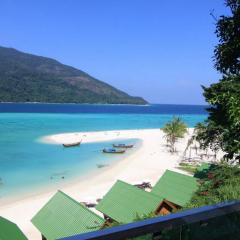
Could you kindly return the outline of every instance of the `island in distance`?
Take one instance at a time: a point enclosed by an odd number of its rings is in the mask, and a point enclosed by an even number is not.
[[[0,47],[0,102],[33,102],[56,103],[90,103],[113,104],[147,104],[147,101],[140,97],[133,97],[124,92],[119,90],[108,84],[98,80],[84,72],[75,68],[63,64],[53,59],[34,55],[21,52],[12,48]]]

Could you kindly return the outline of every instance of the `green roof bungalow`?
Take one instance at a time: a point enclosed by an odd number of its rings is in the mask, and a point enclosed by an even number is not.
[[[139,216],[143,216],[143,215],[152,213],[159,214],[160,210],[159,208],[163,201],[162,197],[145,191],[122,181],[118,180],[111,189],[107,193],[95,208],[104,214],[105,218],[109,222],[115,221],[121,223],[128,223],[134,221]]]
[[[27,240],[26,236],[25,236],[16,224],[2,217],[0,217],[0,240]]]
[[[64,193],[59,190],[40,211],[33,217],[32,222],[35,226],[42,234],[42,239],[46,240],[53,240],[78,234],[83,233],[89,232],[101,229],[104,224],[105,220],[87,208]]]
[[[193,194],[198,188],[197,178],[196,178],[172,171],[168,170],[166,170],[162,177],[159,180],[155,185],[152,190],[151,193],[158,195],[169,201],[173,203],[178,207],[182,207],[189,202]]]

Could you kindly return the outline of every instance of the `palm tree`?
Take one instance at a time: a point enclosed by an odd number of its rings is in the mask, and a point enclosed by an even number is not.
[[[183,138],[185,134],[187,131],[187,127],[185,123],[179,118],[174,117],[172,120],[173,121],[168,122],[162,129],[165,134],[165,137],[167,141],[170,145],[170,152],[174,152],[176,151],[175,144],[179,138]]]

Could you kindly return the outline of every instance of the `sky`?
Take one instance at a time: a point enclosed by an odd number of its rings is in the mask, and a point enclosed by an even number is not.
[[[205,104],[202,92],[201,85],[207,86],[219,80],[220,76],[214,68],[213,57],[214,46],[218,43],[215,33],[215,20],[209,15],[213,9],[216,16],[228,13],[223,0],[204,0],[200,1],[186,0],[64,0],[0,0],[0,46],[12,47],[25,52],[53,58],[65,64],[73,66],[86,72],[98,79],[108,83],[134,96],[140,96],[152,103],[189,104]]]

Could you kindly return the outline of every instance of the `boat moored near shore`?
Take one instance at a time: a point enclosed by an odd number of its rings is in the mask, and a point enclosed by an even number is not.
[[[80,146],[81,142],[80,140],[80,142],[68,143],[64,143],[63,146],[66,147],[71,147]]]
[[[125,150],[121,149],[110,148],[108,149],[104,148],[103,151],[103,153],[109,153],[116,154],[120,154],[125,153]]]

